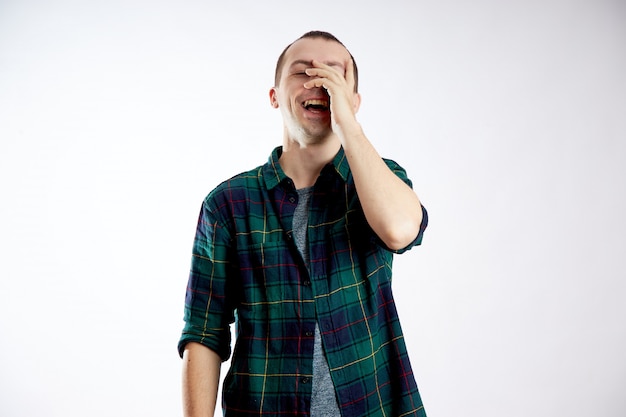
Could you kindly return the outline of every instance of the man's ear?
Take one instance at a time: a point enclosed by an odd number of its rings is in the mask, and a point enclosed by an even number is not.
[[[361,103],[361,96],[359,93],[355,93],[354,96],[353,100],[353,104],[354,112],[357,113],[360,107]]]
[[[270,103],[273,108],[278,108],[279,106],[278,100],[277,97],[277,92],[276,87],[272,87],[269,92]]]

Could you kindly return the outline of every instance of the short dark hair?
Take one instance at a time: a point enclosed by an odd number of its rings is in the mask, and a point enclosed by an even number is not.
[[[293,44],[299,40],[309,38],[321,38],[330,41],[336,42],[345,47],[345,45],[340,41],[335,36],[328,32],[322,31],[309,31],[297,39],[286,47],[282,52],[279,57],[276,65],[275,76],[275,86],[278,86],[281,74],[282,69],[284,64],[284,58],[288,50]],[[348,51],[353,63],[354,76],[355,82],[354,91],[358,93],[358,70],[356,62],[352,54]]]

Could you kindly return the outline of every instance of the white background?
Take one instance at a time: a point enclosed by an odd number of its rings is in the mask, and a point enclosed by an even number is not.
[[[155,0],[59,1],[0,0],[0,414],[4,416],[180,416],[180,360],[177,353],[191,245],[201,200],[220,180],[263,163],[282,136],[280,113],[268,105],[275,61],[284,46],[310,29],[330,30],[348,46],[359,64],[363,103],[358,117],[379,152],[405,166],[431,216],[423,245],[396,259],[394,287],[417,379],[429,417],[626,416],[626,220],[626,4],[620,0],[337,1],[296,2]]]

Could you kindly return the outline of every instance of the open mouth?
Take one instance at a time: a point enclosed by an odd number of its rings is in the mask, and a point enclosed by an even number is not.
[[[325,111],[329,110],[329,100],[317,99],[311,99],[309,100],[305,100],[302,104],[305,109],[312,111]]]

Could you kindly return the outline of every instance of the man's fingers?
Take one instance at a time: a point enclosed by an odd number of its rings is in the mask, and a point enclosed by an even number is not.
[[[312,63],[312,67],[306,69],[305,72],[310,76],[320,76],[318,77],[333,79],[333,78],[340,79],[345,79],[345,75],[335,66],[328,65],[323,63],[319,61],[313,60]]]
[[[330,81],[339,85],[344,83],[353,90],[355,83],[354,65],[352,59],[349,59],[345,64],[345,71],[341,72],[337,67],[325,64],[319,61],[313,60],[312,63],[313,67],[308,68],[305,70],[306,74],[312,77],[326,78]]]
[[[355,83],[354,70],[354,66],[353,61],[354,60],[350,59],[347,64],[345,77],[347,82],[349,86],[354,87]]]
[[[328,81],[324,78],[316,78],[311,80],[304,83],[304,87],[308,89],[319,87],[323,87],[323,88],[327,89],[326,82]]]
[[[347,65],[345,73],[343,73],[333,66],[325,64],[317,60],[313,60],[312,63],[313,66],[304,70],[306,74],[311,77],[316,77],[304,84],[305,88],[322,87],[328,89],[329,85],[332,84],[341,87],[342,85],[353,86],[354,84],[354,73],[351,60],[347,62]]]

